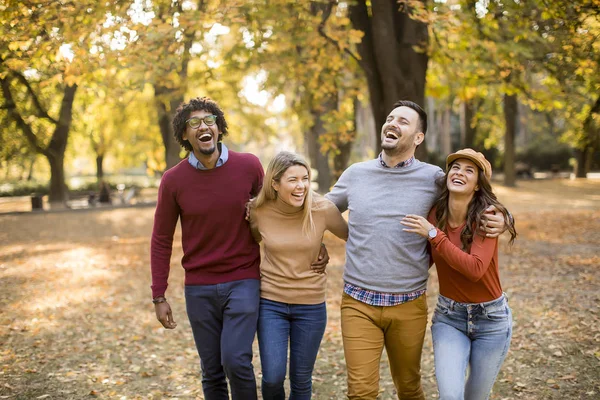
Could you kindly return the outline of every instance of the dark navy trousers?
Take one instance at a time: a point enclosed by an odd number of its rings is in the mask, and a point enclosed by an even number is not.
[[[256,333],[260,298],[260,280],[248,279],[212,285],[185,286],[185,293],[187,314],[191,325],[195,342],[201,363],[203,392],[206,400],[229,400],[227,382],[228,378],[233,400],[257,400],[257,392],[252,360],[252,344]]]

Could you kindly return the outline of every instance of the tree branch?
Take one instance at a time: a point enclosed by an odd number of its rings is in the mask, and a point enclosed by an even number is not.
[[[324,29],[327,22],[331,14],[334,5],[337,4],[337,0],[330,0],[327,5],[323,12],[322,19],[318,27],[318,31],[321,36],[331,43],[336,46],[338,50],[342,50],[341,45],[337,41],[332,38],[328,36]],[[347,48],[344,48],[343,51],[360,64],[360,58],[357,56]]]
[[[19,82],[25,86],[32,100],[34,105],[37,110],[37,115],[38,117],[47,119],[56,125],[58,121],[50,116],[46,110],[44,110],[38,98],[30,84],[24,76],[20,73],[13,71],[10,72],[17,78]]]
[[[10,117],[17,125],[21,129],[30,145],[35,149],[35,151],[41,154],[46,154],[46,150],[39,145],[37,138],[30,125],[25,122],[17,108],[10,90],[10,81],[6,78],[0,78],[0,84],[5,101],[6,108]]]

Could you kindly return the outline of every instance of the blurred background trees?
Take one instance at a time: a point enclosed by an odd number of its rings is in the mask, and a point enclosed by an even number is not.
[[[67,181],[74,176],[89,176],[99,181],[126,170],[156,177],[186,155],[172,138],[171,118],[178,104],[195,96],[211,96],[223,106],[231,129],[226,142],[232,149],[254,152],[266,163],[278,150],[287,149],[306,154],[317,173],[318,190],[326,192],[349,163],[375,157],[380,150],[379,130],[394,101],[407,98],[425,106],[430,117],[426,146],[420,146],[418,158],[440,164],[449,152],[468,146],[485,152],[508,186],[538,170],[557,171],[573,170],[579,178],[599,167],[600,131],[600,0],[553,1],[491,0],[347,0],[247,0],[204,0],[14,1],[0,1],[2,23],[0,43],[0,180],[5,183],[30,180],[48,183],[49,200],[62,203],[68,199]]]

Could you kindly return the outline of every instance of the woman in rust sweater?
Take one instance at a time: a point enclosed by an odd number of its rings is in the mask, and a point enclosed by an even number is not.
[[[333,203],[310,190],[311,170],[306,161],[296,154],[280,151],[268,166],[261,191],[250,207],[250,223],[253,236],[259,242],[263,242],[263,254],[261,262],[261,294],[258,327],[258,337],[262,371],[262,394],[264,399],[285,399],[284,383],[288,361],[288,341],[290,352],[290,400],[310,399],[312,392],[312,371],[327,322],[325,301],[326,275],[311,270],[311,262],[318,257],[324,231],[328,230],[345,241],[348,235],[347,223]]]
[[[477,227],[481,226],[482,216],[486,208],[491,205],[505,215],[505,221],[511,236],[511,245],[516,235],[514,224],[505,208],[498,201],[491,188],[490,181],[492,170],[490,164],[482,154],[471,149],[464,149],[448,156],[445,187],[427,219],[414,215],[408,215],[402,221],[407,231],[416,233],[429,239],[432,256],[437,268],[440,287],[440,293],[433,319],[432,332],[437,383],[441,399],[456,399],[479,400],[487,399],[509,348],[512,332],[512,315],[500,283],[498,265],[498,238],[487,238]],[[469,374],[465,381],[468,366]]]

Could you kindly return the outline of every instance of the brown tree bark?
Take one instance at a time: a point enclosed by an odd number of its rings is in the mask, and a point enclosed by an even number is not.
[[[181,148],[175,138],[172,123],[172,118],[177,107],[184,101],[183,96],[174,91],[156,84],[154,85],[155,95],[154,99],[161,136],[165,150],[165,154],[166,170],[176,165],[181,159],[179,155]]]
[[[99,182],[103,179],[104,175],[103,170],[103,165],[104,155],[102,155],[98,154],[97,156],[96,154],[96,171],[97,181]]]
[[[318,175],[316,181],[318,185],[318,192],[323,193],[328,192],[332,184],[331,169],[329,165],[329,151],[324,154],[321,151],[321,144],[319,140],[320,136],[326,133],[325,127],[321,117],[331,111],[336,109],[337,105],[337,97],[331,97],[326,101],[324,101],[320,104],[311,108],[311,113],[314,124],[305,134],[306,146],[312,168],[318,170]]]
[[[577,161],[576,170],[576,178],[587,178],[587,174],[590,163],[591,155],[592,153],[590,148],[586,146],[585,148],[576,149],[576,157]]]
[[[451,127],[451,109],[449,105],[445,105],[444,108],[439,110],[440,121],[439,128],[440,147],[441,153],[444,157],[452,152]]]
[[[465,101],[462,104],[461,122],[462,136],[461,134],[462,142],[461,148],[475,148],[475,140],[477,131],[477,127],[473,125],[473,121],[477,108],[476,101],[473,99]]]
[[[188,66],[191,57],[190,52],[195,36],[195,31],[194,29],[183,32],[184,38],[181,61],[178,71],[178,82],[170,82],[170,87],[161,84],[161,77],[157,77],[157,80],[153,84],[155,94],[154,99],[157,115],[159,128],[165,149],[165,154],[166,170],[176,165],[181,159],[179,155],[181,148],[174,136],[172,125],[172,118],[178,106],[183,102],[187,87]],[[168,8],[162,9],[159,7],[160,12],[158,16],[161,20],[165,21],[172,17],[173,13],[182,13],[181,3],[174,2]],[[205,10],[205,2],[199,0],[197,9],[201,12]],[[166,75],[172,71],[164,71]]]
[[[516,186],[515,155],[515,138],[517,130],[518,118],[518,105],[517,96],[505,94],[503,99],[504,105],[504,113],[506,128],[504,142],[504,184],[507,186],[512,187]]]
[[[594,122],[594,114],[600,114],[600,95],[596,100],[584,122],[583,127],[585,134],[584,144],[576,150],[577,158],[577,163],[576,178],[586,178],[587,174],[590,170],[592,158],[595,150],[597,150],[600,146],[600,128],[597,123]]]
[[[395,102],[400,99],[411,100],[424,107],[424,99],[428,56],[426,51],[429,39],[426,23],[411,19],[406,11],[408,6],[404,5],[402,9],[396,0],[380,0],[370,2],[370,10],[366,0],[359,0],[349,8],[349,14],[354,28],[364,32],[364,36],[357,48],[360,55],[359,63],[366,77],[369,90],[371,107],[376,123],[376,154],[381,150],[379,131]],[[427,151],[425,141],[417,150],[417,158],[426,159]]]

